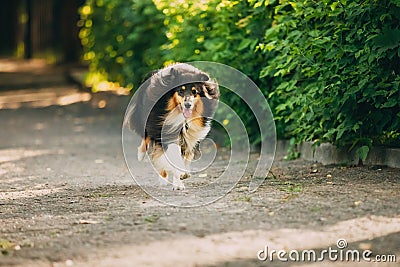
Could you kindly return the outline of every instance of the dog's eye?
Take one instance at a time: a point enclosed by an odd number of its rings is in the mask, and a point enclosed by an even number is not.
[[[192,93],[195,97],[197,95],[197,91],[196,90],[192,90]]]
[[[176,90],[176,93],[177,91],[179,95],[182,96],[183,96],[184,92],[186,88],[185,86],[180,86],[182,87],[178,87]]]

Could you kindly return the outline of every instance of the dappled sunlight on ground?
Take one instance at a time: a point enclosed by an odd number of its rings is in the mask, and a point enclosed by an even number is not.
[[[40,72],[48,68],[49,64],[43,59],[20,60],[19,60],[11,58],[3,58],[5,59],[0,59],[0,72],[10,72],[8,73],[15,72]]]
[[[79,90],[77,86],[71,85],[67,77],[67,73],[68,69],[64,66],[56,66],[48,64],[45,60],[41,59],[24,60],[12,59],[0,59],[0,109],[17,109],[21,107],[29,107],[40,108],[55,105],[63,106],[81,102],[85,102],[90,101],[92,97],[90,93]]]
[[[51,152],[48,150],[34,150],[22,148],[17,148],[15,149],[0,149],[0,163],[10,162],[11,161],[15,161],[26,158],[31,157],[33,157],[48,154]]]
[[[68,105],[80,102],[85,102],[90,101],[92,97],[90,93],[80,91],[76,89],[69,87],[60,87],[56,88],[52,87],[53,88],[35,89],[31,89],[12,91],[8,91],[0,93],[0,109],[16,109],[22,107],[33,107],[37,108],[42,107],[46,107],[54,105],[59,105],[61,106]]]
[[[69,105],[81,102],[88,102],[95,98],[102,98],[97,96],[99,94],[111,93],[118,96],[126,96],[130,93],[129,89],[122,87],[115,83],[103,81],[97,82],[95,86],[86,82],[87,69],[83,66],[56,66],[48,64],[45,60],[39,59],[26,60],[10,59],[0,59],[0,109],[17,109],[22,107],[37,108],[41,108],[51,106],[62,106]],[[93,101],[93,106],[102,109],[108,105],[107,101],[103,99]]]

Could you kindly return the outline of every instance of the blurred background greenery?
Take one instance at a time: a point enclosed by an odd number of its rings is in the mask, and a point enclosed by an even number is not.
[[[220,62],[238,69],[253,79],[267,98],[275,116],[279,139],[291,139],[295,143],[303,141],[329,142],[341,146],[358,147],[363,158],[371,145],[400,145],[400,28],[400,0],[317,1],[297,0],[291,1],[257,0],[239,1],[217,0],[189,1],[185,0],[88,0],[80,10],[82,27],[80,37],[85,50],[83,59],[90,62],[90,81],[96,86],[96,81],[107,80],[117,82],[134,90],[138,88],[141,79],[146,72],[177,62],[203,60]],[[260,142],[251,112],[234,97],[225,95],[223,101],[235,108],[247,124],[253,143]]]

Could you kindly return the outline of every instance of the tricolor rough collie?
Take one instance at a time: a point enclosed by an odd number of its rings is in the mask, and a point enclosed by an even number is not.
[[[138,159],[142,160],[147,151],[154,166],[163,180],[168,182],[168,177],[172,177],[173,190],[180,190],[185,188],[182,179],[189,178],[189,166],[194,157],[199,142],[205,138],[210,130],[212,118],[218,105],[219,89],[217,82],[211,79],[208,74],[188,64],[178,63],[157,71],[153,71],[137,93],[137,98],[129,117],[129,126],[143,139],[138,149]]]

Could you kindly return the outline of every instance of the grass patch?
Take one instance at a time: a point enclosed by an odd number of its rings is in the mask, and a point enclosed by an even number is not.
[[[302,184],[289,181],[287,181],[283,183],[280,188],[281,191],[293,194],[301,193],[303,189]]]
[[[107,193],[93,193],[89,195],[88,198],[106,198],[111,197],[111,195]]]
[[[234,200],[236,201],[247,202],[251,202],[251,197],[249,196],[241,196],[243,197],[239,197]]]
[[[152,216],[145,217],[144,220],[146,223],[154,223],[158,221],[159,219],[160,218],[156,215],[150,215]]]
[[[311,213],[312,212],[320,212],[321,211],[321,207],[317,205],[310,208]]]
[[[0,239],[0,253],[3,255],[7,255],[11,254],[14,250],[15,244],[10,241],[6,239]]]

